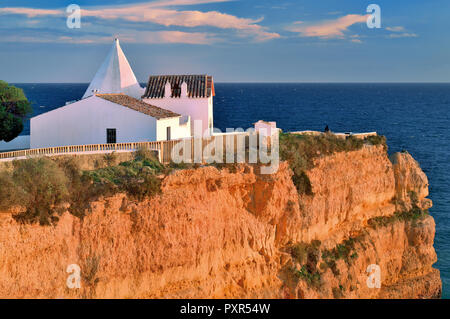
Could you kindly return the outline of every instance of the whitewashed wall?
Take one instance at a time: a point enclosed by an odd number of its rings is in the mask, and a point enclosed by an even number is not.
[[[22,135],[24,136],[19,136],[9,142],[0,141],[0,151],[7,151],[14,150],[29,149],[30,147],[30,135]]]
[[[176,139],[183,138],[191,136],[190,119],[189,119],[184,123],[180,126],[180,118],[169,118],[167,119],[161,119],[157,121],[157,140],[159,141],[167,139],[167,127],[171,127],[171,140]]]
[[[95,96],[93,96],[61,108],[45,113],[31,119],[31,148],[35,148],[70,145],[99,144],[106,143],[106,128],[116,128],[117,132],[117,143],[127,142],[156,141],[156,119],[147,115],[116,104]]]
[[[191,116],[191,123],[197,120],[202,120],[202,132],[208,129],[208,121],[211,119],[212,126],[213,114],[213,98],[191,98],[187,97],[173,98],[166,98],[144,99],[142,100],[149,104],[157,106],[175,112],[184,116]],[[191,134],[193,134],[193,127],[191,127]]]

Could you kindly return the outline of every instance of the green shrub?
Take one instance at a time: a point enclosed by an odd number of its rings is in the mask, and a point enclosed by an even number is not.
[[[27,207],[25,212],[15,216],[19,220],[23,222],[38,222],[42,225],[47,225],[54,224],[58,219],[55,213],[58,205],[68,200],[69,196],[68,186],[69,180],[62,169],[56,163],[50,159],[45,157],[31,159],[14,162],[14,171],[12,176],[14,183],[25,195],[20,205]]]
[[[306,243],[300,242],[290,247],[290,252],[292,256],[298,263],[302,264],[310,262],[310,263],[318,260],[320,250],[321,242],[318,240],[313,240],[312,242],[308,244]]]
[[[0,209],[6,210],[17,204],[25,208],[25,212],[15,216],[19,221],[30,223],[38,222],[43,225],[56,224],[62,203],[69,203],[69,212],[82,219],[91,202],[102,196],[110,196],[120,192],[126,192],[130,197],[141,200],[147,197],[151,197],[161,192],[161,181],[157,174],[166,172],[170,169],[157,162],[159,161],[151,154],[136,160],[123,162],[118,165],[98,169],[90,171],[82,171],[79,166],[78,161],[71,157],[61,158],[57,160],[45,157],[22,160],[14,162],[12,173],[0,172]]]
[[[369,226],[375,229],[379,227],[384,227],[392,224],[399,221],[410,221],[414,223],[418,221],[422,220],[429,215],[428,210],[422,210],[416,206],[411,209],[407,211],[397,212],[390,216],[383,216],[375,217],[369,220],[368,223]]]
[[[355,249],[356,238],[349,238],[341,243],[341,244],[336,245],[333,249],[324,251],[322,255],[323,260],[327,263],[341,259],[345,260],[347,263],[352,259],[356,258],[358,256],[356,252],[354,251]]]
[[[364,139],[364,142],[371,145],[383,145],[384,150],[387,151],[388,149],[386,137],[382,135],[376,135],[374,136],[369,136]]]
[[[139,147],[134,153],[134,160],[137,161],[142,161],[147,160],[154,161],[158,161],[156,156],[157,152],[148,148],[144,147]]]
[[[321,276],[319,272],[317,271],[312,272],[307,269],[307,267],[303,266],[302,266],[300,270],[296,273],[299,278],[305,280],[309,284],[316,288],[320,286],[321,284]]]
[[[117,154],[114,152],[111,153],[108,153],[103,156],[105,161],[108,167],[109,166],[113,166],[117,159]]]
[[[0,172],[0,210],[6,210],[13,206],[19,205],[25,202],[26,198],[26,195],[23,189],[17,185],[14,181],[11,173],[4,171]]]
[[[83,174],[84,178],[92,181],[91,193],[96,194],[103,192],[109,193],[125,192],[132,197],[141,200],[147,197],[151,197],[161,192],[161,182],[157,175],[158,174],[167,172],[168,168],[161,164],[155,156],[153,151],[145,149],[139,149],[135,154],[135,159],[131,161],[123,162],[116,166],[99,169],[92,171],[88,171]]]

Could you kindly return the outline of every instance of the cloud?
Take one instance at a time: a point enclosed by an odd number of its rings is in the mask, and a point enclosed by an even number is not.
[[[388,35],[388,38],[414,38],[419,36],[415,33],[410,33],[404,32],[406,33],[393,33]]]
[[[415,33],[405,31],[407,30],[402,26],[395,26],[393,27],[386,27],[387,32],[388,31],[395,32],[388,35],[387,38],[414,38],[419,36]]]
[[[123,32],[115,35],[120,38],[121,42],[126,43],[146,43],[144,44],[179,43],[203,45],[221,41],[212,34],[197,32],[165,31],[137,31],[130,33]],[[32,34],[28,35],[15,36],[13,35],[5,35],[0,37],[0,42],[16,42],[39,43],[69,43],[73,44],[112,43],[113,36],[97,36],[93,35],[77,36],[55,36],[51,34],[46,34],[40,33],[33,36]]]
[[[351,42],[360,44],[364,42],[360,39],[361,37],[361,36],[357,34],[352,35],[350,36],[350,40]]]
[[[221,29],[233,29],[238,31],[242,31],[246,34],[254,36],[257,41],[264,41],[281,37],[276,33],[268,32],[266,28],[258,24],[264,18],[253,19],[245,18],[241,18],[228,14],[215,11],[201,12],[203,11],[181,11],[163,8],[157,8],[154,3],[117,8],[89,9],[82,9],[82,15],[107,20],[113,20],[120,19],[133,22],[148,22],[162,25],[167,27],[171,26],[186,27],[191,28],[205,26],[213,27]]]
[[[342,11],[332,11],[327,13],[329,15],[337,15],[342,14]]]
[[[186,5],[184,6],[193,5],[205,4],[214,3],[220,3],[234,1],[232,0],[159,0],[161,1],[156,1],[148,4],[148,6],[157,7],[179,6]]]
[[[405,31],[405,28],[402,26],[396,26],[392,27],[386,27],[386,30],[393,32],[401,32]]]
[[[220,41],[220,39],[217,39],[214,35],[209,33],[195,32],[169,31],[149,31],[145,32],[140,32],[137,36],[134,34],[127,38],[125,34],[125,42],[144,43],[174,43],[197,44],[204,45],[209,44]]]
[[[0,15],[5,14],[12,14],[25,15],[30,18],[40,16],[44,16],[61,15],[61,17],[64,13],[65,12],[61,10],[41,9],[32,8],[14,7],[7,8],[9,7],[6,8],[0,8]]]
[[[173,6],[185,6],[212,3],[225,2],[230,0],[162,0],[154,2],[121,6],[87,7],[82,7],[81,10],[82,17],[92,17],[104,20],[122,20],[139,23],[152,23],[168,27],[182,27],[186,28],[205,27],[212,27],[220,29],[230,29],[247,36],[252,37],[257,41],[265,41],[281,37],[278,33],[269,32],[267,27],[262,26],[258,23],[262,21],[262,17],[256,19],[242,18],[229,14],[214,11],[182,10],[172,9]],[[51,15],[65,15],[65,10],[46,10],[27,8],[0,8],[0,14],[22,14],[31,17]]]
[[[344,38],[344,32],[351,26],[357,23],[362,23],[367,21],[368,15],[349,14],[334,20],[328,20],[316,23],[311,23],[305,24],[300,21],[296,22],[291,26],[286,29],[289,31],[298,33],[304,37],[334,38]]]

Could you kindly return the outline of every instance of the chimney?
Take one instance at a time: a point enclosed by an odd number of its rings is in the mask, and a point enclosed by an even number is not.
[[[167,83],[165,85],[165,92],[164,96],[167,98],[171,97],[172,95],[171,85],[169,81],[167,81]]]
[[[188,96],[188,92],[187,83],[184,81],[181,85],[181,95],[182,99],[183,97],[187,97]]]

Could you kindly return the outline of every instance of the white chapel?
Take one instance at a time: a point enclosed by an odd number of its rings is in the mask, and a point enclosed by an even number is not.
[[[120,46],[119,40],[115,39],[112,48],[91,82],[81,100],[66,105],[35,117],[31,118],[30,129],[30,148],[37,148],[74,145],[134,142],[169,140],[190,137],[194,131],[193,124],[200,125],[203,133],[211,134],[213,126],[213,107],[214,85],[212,77],[207,75],[172,75],[150,76],[146,89],[140,86],[129,63]]]

